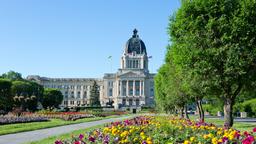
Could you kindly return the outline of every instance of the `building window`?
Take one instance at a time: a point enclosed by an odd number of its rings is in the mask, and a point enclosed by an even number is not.
[[[65,91],[65,95],[64,93],[66,100],[68,97],[68,91]]]
[[[111,88],[109,88],[109,92],[108,96],[113,96],[113,89]]]
[[[77,101],[77,105],[79,106],[80,105],[80,101]]]
[[[70,105],[74,105],[74,101],[70,101]]]
[[[140,95],[140,81],[135,81],[135,95],[138,96]]]
[[[64,101],[64,105],[68,105],[68,101]]]
[[[74,98],[74,91],[71,91],[71,98]]]
[[[129,106],[132,106],[133,100],[131,99],[129,99]]]
[[[125,106],[126,104],[126,99],[122,99],[122,105]]]
[[[79,90],[77,93],[77,98],[79,98],[80,100],[81,96],[81,92]]]
[[[108,84],[109,87],[113,87],[113,81],[109,81]]]
[[[136,99],[136,106],[139,106],[140,104],[140,100],[138,99]]]
[[[128,84],[129,89],[128,87],[129,90],[129,95],[132,96],[133,94],[133,81],[129,81]]]
[[[135,63],[135,68],[138,68],[138,60],[136,60]]]
[[[127,92],[126,87],[127,81],[122,81],[122,96],[126,96]]]
[[[87,91],[84,91],[83,98],[87,98]]]
[[[150,90],[150,96],[154,96],[154,89],[152,87]]]

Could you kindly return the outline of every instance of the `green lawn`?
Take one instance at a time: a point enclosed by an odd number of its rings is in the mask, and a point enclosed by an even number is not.
[[[233,128],[234,128],[241,131],[252,131],[253,128],[256,127],[256,123],[238,122],[234,122]],[[208,123],[212,123],[219,126],[223,126],[224,122],[224,120],[216,118],[205,118],[205,122]],[[197,116],[190,116],[190,118],[194,120],[198,118]]]
[[[58,119],[53,119],[49,121],[45,122],[40,122],[22,123],[15,124],[1,125],[0,128],[0,135],[10,134],[15,133],[29,131],[41,129],[48,128],[65,125],[81,123],[86,122],[100,120],[108,118],[119,117],[121,116],[109,116],[107,117],[101,117],[89,118],[85,118],[74,121],[66,121]]]
[[[72,135],[74,136],[78,136],[80,134],[85,134],[89,131],[99,128],[103,127],[105,125],[97,125],[99,126],[94,126],[89,128],[77,130],[72,132],[56,136],[52,136],[45,139],[43,139],[41,140],[28,143],[29,144],[55,144],[53,143],[57,140],[65,140],[70,139]]]

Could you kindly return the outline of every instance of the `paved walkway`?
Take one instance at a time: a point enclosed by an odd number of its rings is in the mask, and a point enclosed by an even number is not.
[[[11,134],[0,136],[0,144],[22,144],[26,143],[43,139],[51,136],[64,134],[72,131],[90,127],[103,124],[109,123],[115,121],[119,121],[124,119],[134,117],[132,116],[124,116],[126,117],[113,118],[96,121],[88,122],[77,124],[68,125],[64,126],[57,127],[44,129],[26,132],[17,133],[15,134]]]

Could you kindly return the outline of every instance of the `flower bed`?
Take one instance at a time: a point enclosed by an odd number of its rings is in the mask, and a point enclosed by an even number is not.
[[[227,144],[231,143],[242,144],[252,144],[256,143],[256,127],[250,132],[241,132],[237,130],[233,129],[229,129],[218,127],[212,124],[197,122],[183,119],[179,119],[174,117],[157,117],[141,116],[120,122],[111,123],[103,128],[92,131],[86,134],[81,134],[68,140],[56,140],[55,144],[82,144],[89,143],[110,144],[114,143],[115,144],[131,144],[135,143],[148,144],[162,144],[166,143],[175,144],[182,144],[180,143],[189,144],[195,143],[202,144],[208,143],[219,144]]]
[[[34,122],[39,122],[48,121],[48,118],[44,117],[36,116],[30,116],[32,115],[28,116],[24,115],[25,116],[18,116],[12,115],[8,114],[10,115],[0,116],[0,125],[7,124],[21,123]]]
[[[89,118],[94,117],[94,115],[81,112],[37,112],[36,115],[49,118],[50,119],[60,119],[68,121],[73,121],[84,118]]]

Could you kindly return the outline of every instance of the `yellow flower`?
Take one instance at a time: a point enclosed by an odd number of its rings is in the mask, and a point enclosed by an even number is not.
[[[206,139],[208,138],[208,135],[204,134],[206,135],[203,135],[203,138]]]
[[[133,142],[139,141],[138,140],[138,138],[136,136],[133,140]]]
[[[152,141],[152,139],[153,138],[149,137],[148,136],[147,141]]]
[[[183,144],[189,144],[191,143],[187,140],[185,140]]]
[[[215,136],[213,139],[212,137],[212,144],[218,144],[218,140]]]
[[[213,138],[213,134],[211,133],[209,133],[208,136],[209,138]]]
[[[190,137],[190,141],[193,142],[195,139],[195,137]]]

